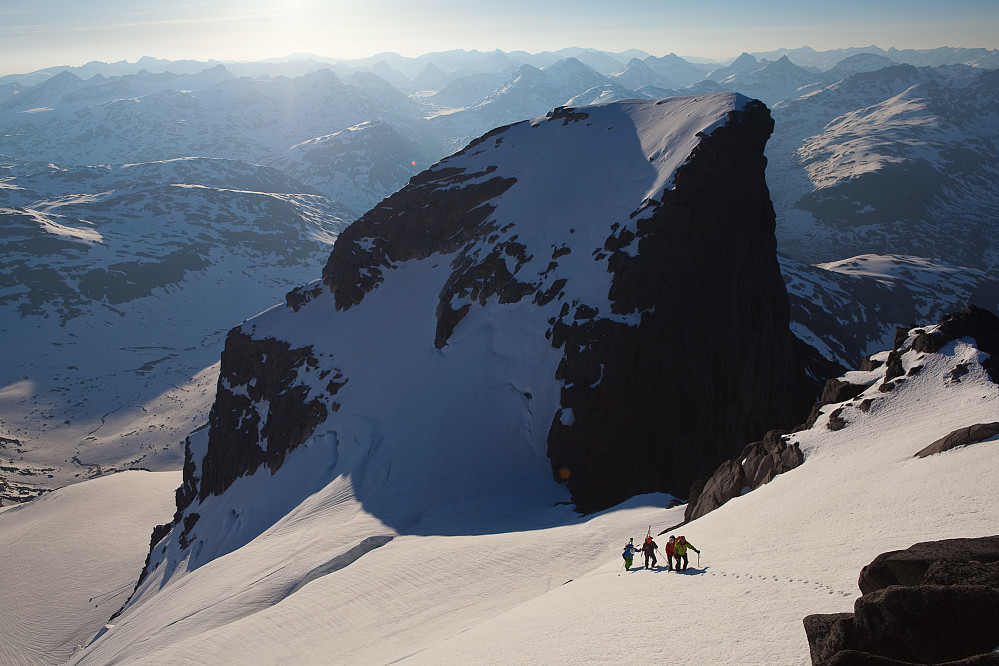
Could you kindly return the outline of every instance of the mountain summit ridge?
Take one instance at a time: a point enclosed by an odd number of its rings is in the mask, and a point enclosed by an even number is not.
[[[286,480],[260,486],[244,510],[280,515],[275,506],[293,508],[298,492],[277,496],[288,480],[287,461],[311,468],[303,490],[349,478],[352,495],[373,515],[398,532],[423,533],[426,516],[444,508],[502,501],[537,507],[570,501],[583,513],[604,509],[636,493],[687,489],[691,480],[768,428],[798,422],[811,404],[810,386],[788,327],[788,303],[776,258],[773,211],[763,177],[763,149],[773,123],[764,104],[732,93],[557,109],[541,117],[492,131],[425,172],[342,231],[321,279],[289,293],[287,303],[248,320],[228,334],[210,426],[188,438],[184,482],[167,547],[154,547],[149,567],[162,580],[187,556],[196,567],[251,540],[269,523],[216,536],[209,527],[258,473]],[[692,363],[705,372],[692,376]]]

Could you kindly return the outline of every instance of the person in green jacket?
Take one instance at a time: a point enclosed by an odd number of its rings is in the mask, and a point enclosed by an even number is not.
[[[681,571],[686,570],[688,563],[688,558],[686,553],[688,549],[693,550],[699,554],[701,552],[690,543],[686,541],[685,537],[681,535],[677,539],[675,543],[674,550],[676,561],[676,570]]]

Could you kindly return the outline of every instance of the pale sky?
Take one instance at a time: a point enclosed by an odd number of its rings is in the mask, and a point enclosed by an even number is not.
[[[134,61],[145,55],[168,59],[257,60],[304,52],[335,58],[359,58],[390,50],[407,56],[452,49],[547,51],[572,46],[618,51],[636,47],[658,57],[670,53],[724,60],[740,53],[809,46],[819,50],[876,44],[882,48],[999,47],[999,0],[709,0],[697,3],[686,0],[571,0],[567,2],[500,0],[487,3],[471,0],[175,0],[166,3],[140,0],[5,0],[0,7],[0,74],[23,73],[55,65],[81,65],[91,60]]]

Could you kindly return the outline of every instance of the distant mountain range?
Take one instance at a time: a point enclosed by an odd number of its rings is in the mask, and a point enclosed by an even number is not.
[[[981,49],[887,50],[872,47],[821,52],[804,49],[742,55],[726,63],[693,63],[677,56],[575,49],[547,53],[452,51],[410,58],[389,53],[351,62],[305,55],[266,63],[228,63],[142,59],[136,63],[90,63],[78,68],[55,68],[0,79],[0,197],[4,265],[0,272],[0,326],[11,350],[0,367],[0,450],[9,497],[23,497],[106,467],[171,468],[179,463],[178,441],[207,418],[211,384],[225,330],[312,278],[340,230],[428,167],[490,130],[568,106],[736,91],[769,104],[776,125],[766,149],[767,175],[794,331],[829,358],[849,366],[890,343],[894,327],[935,318],[970,301],[996,310],[999,234],[994,213],[999,203],[999,121],[995,120],[998,52]],[[136,454],[128,438],[167,450]],[[183,405],[182,416],[164,418],[166,404]],[[92,350],[101,346],[100,364],[78,359]],[[171,443],[154,445],[153,431],[162,429]]]

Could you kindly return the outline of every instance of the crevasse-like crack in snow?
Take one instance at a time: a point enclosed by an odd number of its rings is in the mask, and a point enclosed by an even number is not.
[[[386,544],[392,540],[394,536],[373,536],[365,539],[359,544],[310,571],[284,595],[278,601],[285,599],[301,589],[311,581],[344,568],[356,561],[369,552]]]

